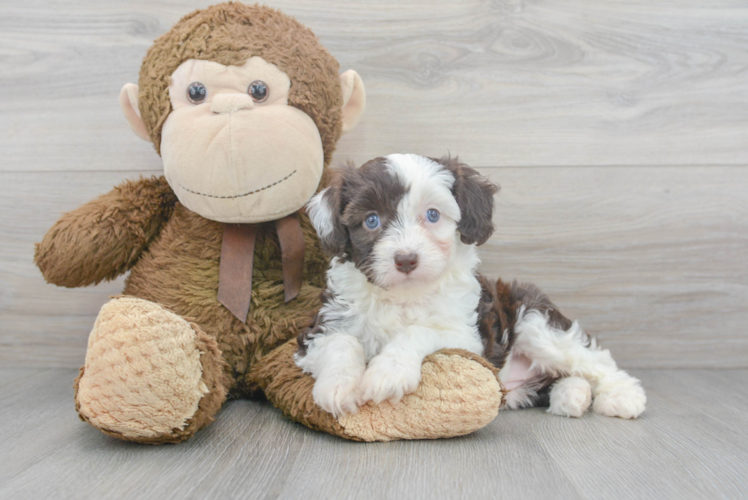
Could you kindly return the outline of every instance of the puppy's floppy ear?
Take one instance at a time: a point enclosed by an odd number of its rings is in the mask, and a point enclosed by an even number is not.
[[[348,249],[348,232],[341,218],[347,202],[343,199],[345,195],[344,184],[347,171],[351,166],[334,172],[330,186],[317,193],[306,205],[307,212],[320,240],[323,250],[335,256],[344,257]]]
[[[500,188],[472,168],[459,162],[457,157],[453,158],[447,156],[434,160],[442,165],[454,175],[455,181],[452,191],[461,212],[461,219],[458,225],[462,243],[481,245],[485,243],[492,234],[494,230],[492,219],[494,201],[493,196]]]

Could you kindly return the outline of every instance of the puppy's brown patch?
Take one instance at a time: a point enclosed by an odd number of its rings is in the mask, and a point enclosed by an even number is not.
[[[494,196],[501,188],[472,168],[460,162],[457,157],[453,158],[446,156],[440,159],[430,158],[451,172],[455,179],[452,191],[461,212],[461,219],[458,225],[458,229],[461,235],[461,241],[466,244],[475,244],[479,246],[485,243],[494,231],[494,226],[492,221]]]
[[[308,344],[314,336],[324,333],[321,326],[324,322],[324,315],[319,311],[314,317],[310,326],[299,332],[297,337],[298,351],[302,357],[306,355]],[[334,299],[335,295],[325,288],[320,295],[320,300],[323,306]]]
[[[392,172],[387,169],[387,158],[379,157],[368,162],[357,169],[350,165],[338,171],[338,176],[324,198],[333,213],[333,231],[330,237],[322,240],[327,250],[344,261],[350,261],[370,279],[372,279],[370,264],[371,256],[374,246],[384,230],[396,220],[398,204],[408,190]],[[364,222],[371,213],[379,216],[381,223],[377,229],[372,230],[364,227]]]

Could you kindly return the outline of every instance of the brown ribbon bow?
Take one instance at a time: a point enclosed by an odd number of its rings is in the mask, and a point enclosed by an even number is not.
[[[218,299],[239,320],[246,324],[250,308],[252,287],[253,258],[258,225],[245,223],[237,224],[225,223],[224,227],[219,274]],[[303,274],[304,238],[299,221],[295,216],[291,215],[275,221],[275,225],[281,249],[282,269],[285,299],[287,303],[300,293]]]

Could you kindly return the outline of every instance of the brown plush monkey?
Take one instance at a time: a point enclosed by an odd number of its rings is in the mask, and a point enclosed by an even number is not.
[[[351,439],[368,440],[454,436],[480,428],[495,416],[502,397],[495,370],[478,356],[456,351],[438,353],[425,361],[422,387],[399,405],[370,406],[337,421],[314,405],[311,395],[313,380],[294,365],[295,338],[317,312],[327,261],[302,207],[317,190],[340,134],[356,126],[365,106],[364,86],[354,70],[338,75],[339,65],[307,28],[291,18],[267,7],[229,3],[190,13],[153,44],[142,63],[139,85],[126,84],[119,101],[134,132],[154,144],[163,161],[165,176],[120,184],[112,191],[63,216],[37,246],[35,261],[49,283],[74,288],[109,280],[129,270],[124,293],[103,306],[90,335],[85,365],[76,381],[76,406],[81,418],[107,434],[126,440],[148,443],[177,442],[188,438],[213,419],[228,395],[250,397],[261,391],[295,421]]]

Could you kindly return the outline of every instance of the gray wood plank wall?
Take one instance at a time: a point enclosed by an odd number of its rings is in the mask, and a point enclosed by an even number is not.
[[[495,217],[497,232],[482,251],[484,273],[536,282],[568,313],[602,341],[625,367],[748,367],[748,3],[736,0],[628,1],[396,1],[286,0],[270,3],[310,26],[345,68],[356,68],[366,83],[369,107],[360,126],[341,140],[334,162],[352,158],[356,163],[387,153],[456,154],[502,185]],[[137,79],[140,62],[151,42],[185,14],[212,2],[83,0],[74,2],[32,0],[23,2],[0,1],[0,255],[0,362],[13,365],[74,367],[82,363],[88,333],[100,305],[121,289],[121,280],[90,289],[64,290],[45,284],[32,262],[33,244],[61,214],[106,191],[123,179],[160,173],[160,162],[151,145],[133,136],[120,112],[117,100],[121,85]]]

